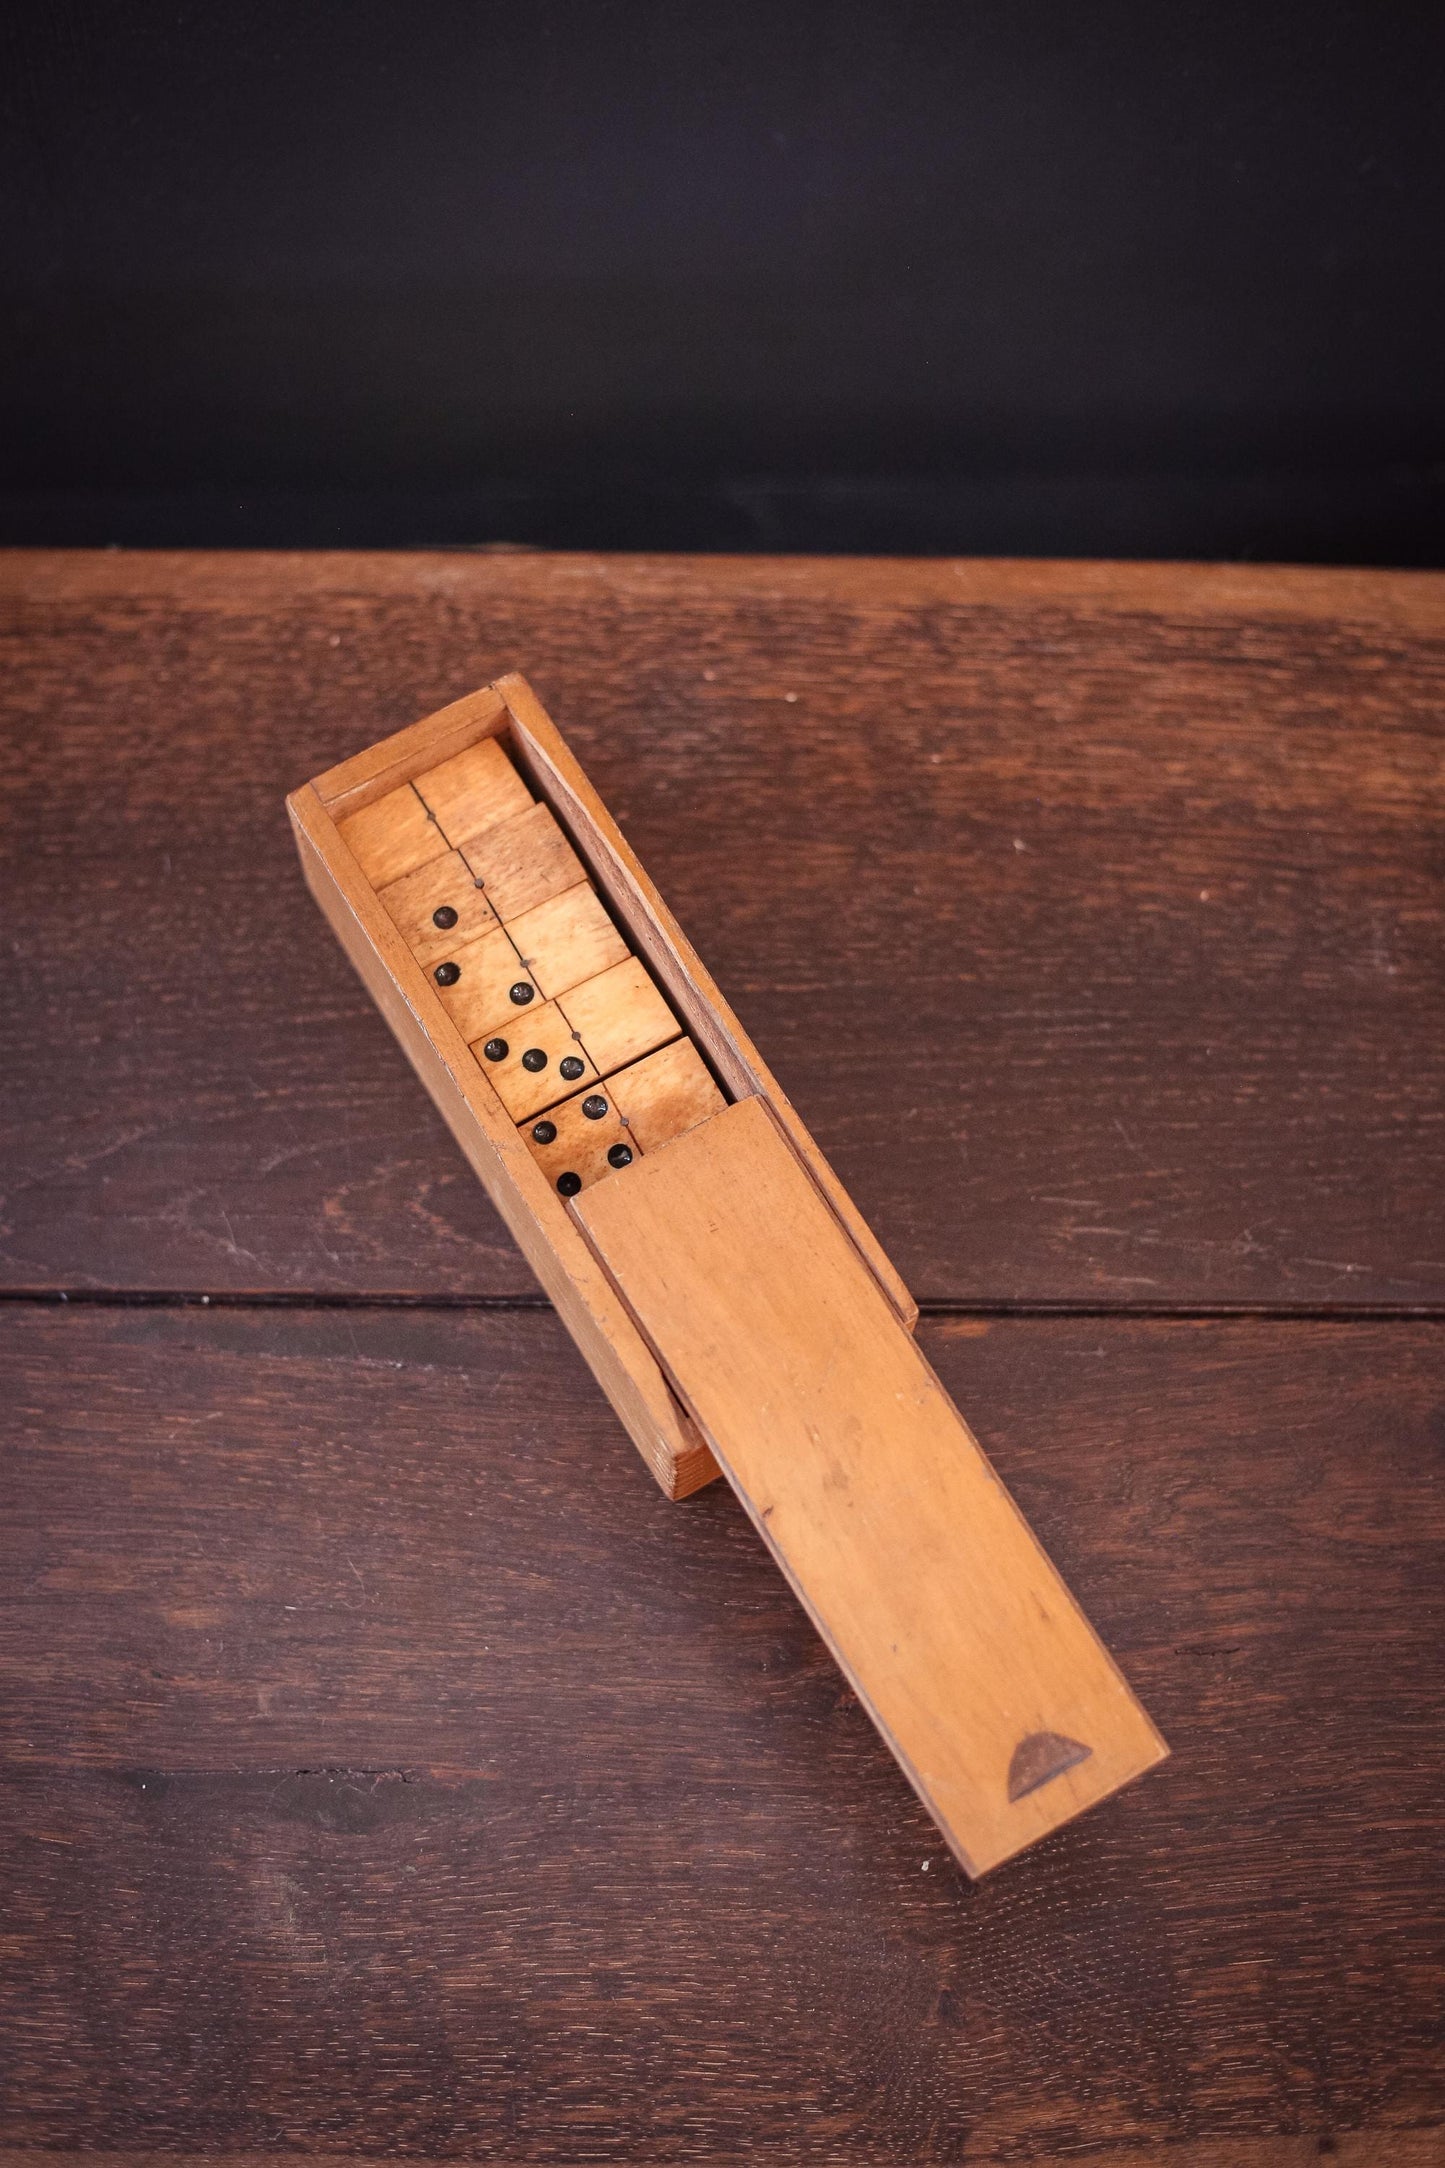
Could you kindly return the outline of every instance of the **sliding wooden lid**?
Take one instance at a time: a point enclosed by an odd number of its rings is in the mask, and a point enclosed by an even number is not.
[[[575,1201],[572,1208],[673,1384],[809,1613],[964,1867],[975,1875],[997,1864],[1163,1758],[1167,1750],[762,1100],[745,1099]]]

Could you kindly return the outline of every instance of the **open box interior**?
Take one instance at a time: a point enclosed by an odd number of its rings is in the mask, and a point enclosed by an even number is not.
[[[519,726],[508,722],[434,758],[420,746],[414,771],[363,804],[339,806],[338,833],[480,1066],[534,1159],[563,1199],[612,1176],[724,1109],[731,1095],[640,948],[637,902],[611,867],[598,863],[595,845]]]

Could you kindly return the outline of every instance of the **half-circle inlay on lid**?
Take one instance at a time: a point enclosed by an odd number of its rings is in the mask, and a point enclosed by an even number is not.
[[[1008,1775],[1008,1798],[1012,1804],[1090,1756],[1092,1748],[1051,1730],[1027,1735],[1017,1746],[1011,1759]]]

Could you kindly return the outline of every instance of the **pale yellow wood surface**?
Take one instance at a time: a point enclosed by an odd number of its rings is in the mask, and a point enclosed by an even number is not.
[[[418,962],[426,966],[445,959],[459,947],[496,928],[497,919],[466,862],[456,851],[449,851],[378,891],[380,899]],[[437,923],[439,913],[444,923]]]
[[[410,784],[404,784],[349,815],[339,824],[344,841],[371,884],[378,889],[385,888],[427,863],[444,855],[448,847],[446,838]]]
[[[559,1003],[571,1026],[576,1030],[599,1072],[605,1074],[633,1062],[679,1034],[682,1028],[641,963],[633,956],[593,979],[571,988]]]
[[[496,739],[483,739],[413,778],[416,790],[452,845],[460,846],[490,828],[527,810],[533,801],[531,791]]]
[[[546,805],[540,803],[469,840],[464,854],[475,874],[482,878],[492,908],[504,923],[587,879],[587,871]]]
[[[608,1087],[632,1136],[646,1153],[657,1149],[723,1109],[727,1103],[691,1040],[680,1038],[608,1079]]]
[[[584,1190],[620,1171],[630,1172],[641,1162],[628,1130],[624,1127],[605,1081],[583,1088],[577,1096],[550,1108],[542,1118],[521,1124],[521,1134],[554,1188],[564,1177],[575,1177]],[[608,1153],[622,1149],[632,1155],[632,1166],[617,1171],[609,1162]]]
[[[497,1030],[509,1037],[513,1026],[525,1019],[518,1013],[541,1002],[505,930],[498,928],[456,949],[431,971],[441,1003],[467,1042],[479,1041]],[[450,985],[437,978],[437,971],[446,972],[449,963],[460,975]],[[526,995],[520,1002],[514,998],[514,989]]]
[[[584,981],[595,978],[628,958],[628,947],[592,887],[586,881],[509,920],[507,930],[527,970],[544,996],[556,999]]]
[[[311,786],[333,820],[337,822],[464,748],[504,729],[511,717],[498,691],[487,685],[356,754],[319,776]]]
[[[518,672],[499,678],[494,689],[507,703],[513,747],[537,786],[566,821],[636,950],[648,960],[677,1012],[709,1058],[727,1090],[740,1099],[755,1093],[767,1099],[835,1214],[902,1320],[911,1327],[919,1313],[910,1291],[784,1093],[525,678]]]
[[[975,1875],[997,1864],[1162,1758],[1162,1743],[765,1105],[744,1100],[579,1197],[573,1208],[752,1517],[962,1864]]]
[[[557,1005],[545,1003],[526,1011],[494,1039],[474,1042],[473,1051],[482,1062],[489,1079],[512,1118],[518,1123],[577,1091],[584,1082],[595,1083],[598,1076],[581,1043]],[[581,1065],[574,1076],[562,1075],[563,1061]],[[506,1045],[506,1054],[494,1059],[486,1049],[493,1045]],[[535,1056],[545,1056],[545,1065],[537,1068]]]
[[[660,1486],[673,1498],[682,1498],[714,1478],[717,1465],[670,1389],[624,1303],[535,1161],[439,999],[431,977],[413,958],[310,785],[286,800],[308,886],[350,959]]]

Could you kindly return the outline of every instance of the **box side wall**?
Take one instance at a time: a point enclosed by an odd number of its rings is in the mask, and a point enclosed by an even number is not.
[[[572,832],[577,847],[726,1088],[735,1099],[761,1097],[768,1103],[781,1131],[900,1319],[910,1331],[917,1319],[917,1303],[738,1020],[524,677],[514,672],[498,680],[496,688],[511,712],[513,744],[541,791]]]
[[[510,720],[504,701],[490,685],[467,696],[376,743],[313,780],[311,787],[332,819],[337,822],[357,812],[420,773],[485,738],[502,734]]]

